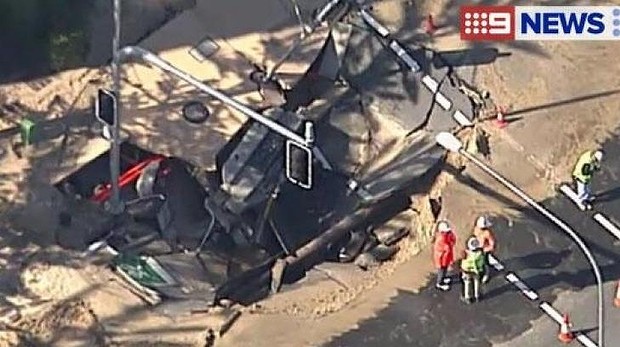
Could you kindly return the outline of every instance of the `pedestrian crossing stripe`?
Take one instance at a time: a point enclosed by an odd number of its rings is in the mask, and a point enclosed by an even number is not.
[[[593,217],[598,223],[606,229],[613,235],[620,240],[620,229],[613,223],[610,220],[600,213],[596,213]]]
[[[504,269],[504,267],[494,255],[490,254],[489,255],[489,265],[493,266],[497,271],[503,271]]]
[[[468,127],[473,126],[473,123],[458,109],[454,112],[453,117],[457,123],[464,127]]]
[[[577,340],[582,343],[585,347],[598,347],[598,345],[594,342],[587,336],[581,333],[577,333]]]
[[[565,184],[561,185],[560,190],[562,192],[571,200],[582,210],[586,209],[585,205],[581,202],[577,195],[568,185]]]
[[[563,324],[564,319],[562,314],[546,302],[542,302],[539,306],[543,311],[559,325]],[[576,339],[580,342],[586,347],[598,347],[598,345],[594,342],[586,335],[580,332],[576,332]]]
[[[531,300],[534,301],[540,299],[537,293],[529,288],[526,283],[521,280],[517,275],[510,271],[505,277],[506,280],[517,287],[523,294]],[[563,324],[563,315],[548,303],[543,301],[543,302],[539,304],[539,308],[543,311],[558,324]],[[597,347],[599,346],[586,335],[580,332],[576,332],[575,335],[577,340],[585,347]],[[496,257],[491,254],[489,256],[489,264],[499,271],[503,271],[504,267]],[[599,219],[605,218],[601,213],[597,213],[594,218],[600,222]],[[617,230],[619,229],[612,224]],[[596,217],[598,214],[601,217]]]
[[[531,300],[537,300],[539,297],[537,293],[532,290],[522,281],[513,273],[509,273],[505,276],[506,280],[507,280],[514,285],[527,297]]]
[[[434,102],[441,106],[445,111],[450,111],[454,103],[439,91],[440,87],[439,83],[431,76],[427,74],[423,76],[421,82],[434,96]],[[399,41],[392,39],[388,46],[396,55],[412,72],[416,73],[421,71],[421,66]],[[379,36],[384,39],[389,39],[391,34],[389,30],[372,16],[367,10],[362,9],[358,11],[364,22]],[[472,121],[467,118],[458,108],[452,115],[454,120],[463,127],[469,127],[473,125]]]
[[[400,43],[394,40],[389,44],[390,49],[409,67],[412,72],[417,72],[421,69],[419,65],[414,59],[400,44]]]
[[[359,11],[364,21],[369,25],[382,37],[387,37],[391,34],[387,28],[377,21],[368,13],[369,12],[364,9],[363,9]]]
[[[561,313],[560,313],[554,308],[549,304],[546,302],[542,302],[539,306],[541,309],[555,321],[559,324],[563,324],[563,317]]]
[[[451,101],[446,98],[439,90],[439,83],[433,78],[429,75],[425,75],[422,79],[422,83],[435,95],[435,100],[445,111],[450,110],[452,105]]]

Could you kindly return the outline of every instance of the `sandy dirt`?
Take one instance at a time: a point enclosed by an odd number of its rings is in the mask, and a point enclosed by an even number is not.
[[[104,268],[83,259],[74,253],[51,246],[54,222],[43,211],[56,203],[54,195],[43,187],[105,150],[106,144],[88,129],[79,126],[64,146],[60,135],[20,159],[10,149],[15,133],[11,131],[21,112],[17,111],[1,118],[0,142],[3,149],[0,190],[4,213],[0,247],[0,292],[0,312],[4,317],[13,308],[22,316],[5,324],[10,328],[0,332],[0,345],[15,346],[40,345],[72,346],[125,345],[204,345],[206,328],[213,321],[208,317],[185,317],[173,319],[149,310]],[[495,99],[520,118],[502,131],[489,123],[481,125],[491,136],[491,164],[537,199],[550,195],[557,183],[566,178],[577,153],[605,139],[620,123],[617,77],[620,72],[615,56],[619,44],[550,42],[498,47],[513,54],[499,59],[493,64],[476,67],[475,82],[491,92]],[[227,334],[216,340],[216,346],[293,346],[318,345],[347,330],[385,306],[398,291],[414,292],[425,284],[432,270],[427,244],[431,237],[428,208],[421,208],[422,216],[407,210],[391,227],[415,222],[415,234],[401,243],[402,250],[394,260],[368,272],[336,272],[341,282],[320,275],[312,285],[302,285],[272,297],[252,308],[248,308]],[[1,104],[19,101],[25,110],[43,113],[42,117],[49,120],[88,107],[93,90],[108,83],[105,69],[67,71],[48,79],[0,86]],[[468,168],[459,180],[445,173],[440,177],[431,194],[444,197],[443,217],[452,220],[461,240],[465,238],[477,213],[487,212],[511,218],[521,218],[516,210],[520,202],[476,169]],[[155,120],[156,112],[165,113],[172,119],[178,119],[178,103],[176,114],[168,114],[169,108],[156,109],[160,104],[187,95],[186,85],[165,85],[166,77],[149,74],[143,66],[127,71],[127,77],[134,84],[127,87],[125,104],[135,111],[137,121],[127,128],[146,139],[150,129],[161,124]],[[257,46],[262,35],[231,35],[222,42],[222,59],[230,58],[225,72],[205,68],[202,78],[221,80],[221,86],[250,101],[258,96],[239,76],[249,71],[248,59],[232,60],[235,51],[227,45],[255,47],[247,53],[253,60],[264,56],[264,47]],[[428,1],[418,13],[433,13],[443,27],[429,44],[440,50],[465,48],[454,33],[455,8],[443,9],[445,1]],[[241,119],[219,110],[208,125],[218,134],[192,148],[168,147],[171,153],[218,148],[240,123]],[[378,14],[393,28],[398,28],[404,19],[401,8],[410,2],[392,0],[376,6]],[[170,132],[182,138],[189,132],[196,141],[207,136],[191,126],[181,125]],[[167,52],[169,59],[185,61],[188,69],[204,68],[181,56],[185,47]],[[143,96],[132,99],[131,95],[150,87],[159,92],[150,102]],[[268,33],[274,40],[292,37],[295,29]],[[59,158],[72,158],[67,164],[59,165]],[[423,197],[417,197],[418,206],[428,201]],[[188,141],[179,141],[184,147],[192,146]],[[205,166],[211,163],[196,156]]]

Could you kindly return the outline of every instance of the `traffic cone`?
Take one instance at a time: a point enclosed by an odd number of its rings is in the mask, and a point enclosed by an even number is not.
[[[616,294],[614,300],[614,304],[615,306],[620,308],[620,280],[619,280],[617,285]]]
[[[570,343],[574,338],[574,336],[572,332],[571,333],[571,328],[572,324],[570,323],[568,314],[564,314],[563,319],[563,321],[560,326],[560,331],[558,335],[558,338],[561,342],[566,343]]]
[[[507,126],[508,124],[504,117],[505,112],[506,112],[504,107],[497,107],[496,112],[497,112],[495,121],[495,125],[499,128],[501,129]]]
[[[429,35],[433,35],[437,30],[439,28],[435,25],[434,20],[432,14],[429,14],[425,22],[424,23],[424,28],[425,32]]]

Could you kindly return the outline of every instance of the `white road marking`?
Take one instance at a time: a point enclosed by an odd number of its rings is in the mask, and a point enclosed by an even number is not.
[[[450,109],[452,105],[451,101],[446,98],[439,90],[439,84],[434,78],[429,75],[425,75],[422,79],[422,83],[435,95],[435,101],[446,111]]]
[[[537,293],[532,290],[514,273],[510,272],[505,276],[506,280],[519,288],[525,296],[532,300],[537,300],[539,297]],[[549,304],[546,302],[542,302],[539,306],[544,312],[558,324],[563,324],[564,318],[562,314]],[[599,346],[586,335],[582,333],[575,333],[576,339],[586,347],[597,347]],[[503,270],[504,266],[493,255],[489,255],[489,263],[499,271]]]
[[[461,126],[465,127],[469,127],[473,125],[473,123],[458,109],[454,112],[453,117]]]
[[[581,333],[577,333],[576,336],[577,336],[577,340],[587,347],[597,347],[599,346],[588,337],[588,336]]]
[[[420,66],[410,54],[396,41],[392,41],[389,45],[390,48],[396,53],[398,57],[402,59],[405,63],[410,68],[412,72],[416,72],[420,70]]]
[[[532,290],[520,279],[513,273],[509,273],[505,276],[506,280],[507,280],[514,285],[527,297],[531,300],[537,300],[539,297],[537,293]]]
[[[422,82],[432,93],[436,93],[438,90],[439,86],[437,81],[430,76],[428,75],[426,75],[422,78]]]
[[[600,213],[596,213],[593,217],[598,223],[606,229],[617,238],[620,240],[620,229],[613,223],[610,220]]]
[[[446,98],[441,92],[437,92],[435,95],[435,101],[443,108],[447,111],[450,110],[450,109],[452,105],[451,101]]]
[[[565,184],[561,185],[560,190],[562,192],[578,206],[581,210],[585,210],[585,206],[583,204],[578,198],[577,193],[574,192],[568,185]]]
[[[504,267],[494,255],[490,254],[489,255],[489,264],[494,267],[497,271],[503,271],[504,269]]]
[[[542,302],[539,306],[541,309],[555,321],[559,324],[563,324],[563,316],[554,308],[549,304],[546,302]]]
[[[379,35],[383,37],[387,37],[390,33],[388,29],[384,26],[375,20],[366,10],[363,9],[359,11],[361,13],[363,20],[375,30]]]
[[[542,302],[539,306],[547,315],[559,324],[563,324],[563,315],[550,305],[546,302]],[[598,347],[596,343],[595,343],[587,336],[581,333],[575,333],[577,340],[587,347]]]
[[[422,83],[434,94],[434,101],[441,106],[444,110],[449,111],[452,107],[452,101],[439,91],[439,83],[429,75],[425,75],[422,79]],[[421,67],[418,63],[397,40],[392,40],[389,44],[390,49],[409,67],[411,71],[416,72],[420,71]],[[376,20],[365,10],[359,10],[364,21],[377,32],[383,38],[389,37],[390,33],[388,29]],[[453,117],[458,124],[464,127],[472,126],[473,124],[460,110],[456,110]]]

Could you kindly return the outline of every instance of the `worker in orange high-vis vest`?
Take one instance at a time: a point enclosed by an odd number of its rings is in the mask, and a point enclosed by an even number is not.
[[[487,216],[484,215],[477,218],[473,233],[476,238],[479,242],[483,252],[485,261],[484,264],[484,270],[482,276],[482,282],[487,283],[490,277],[489,256],[495,252],[496,244],[496,240],[493,232],[491,228],[492,224]]]

